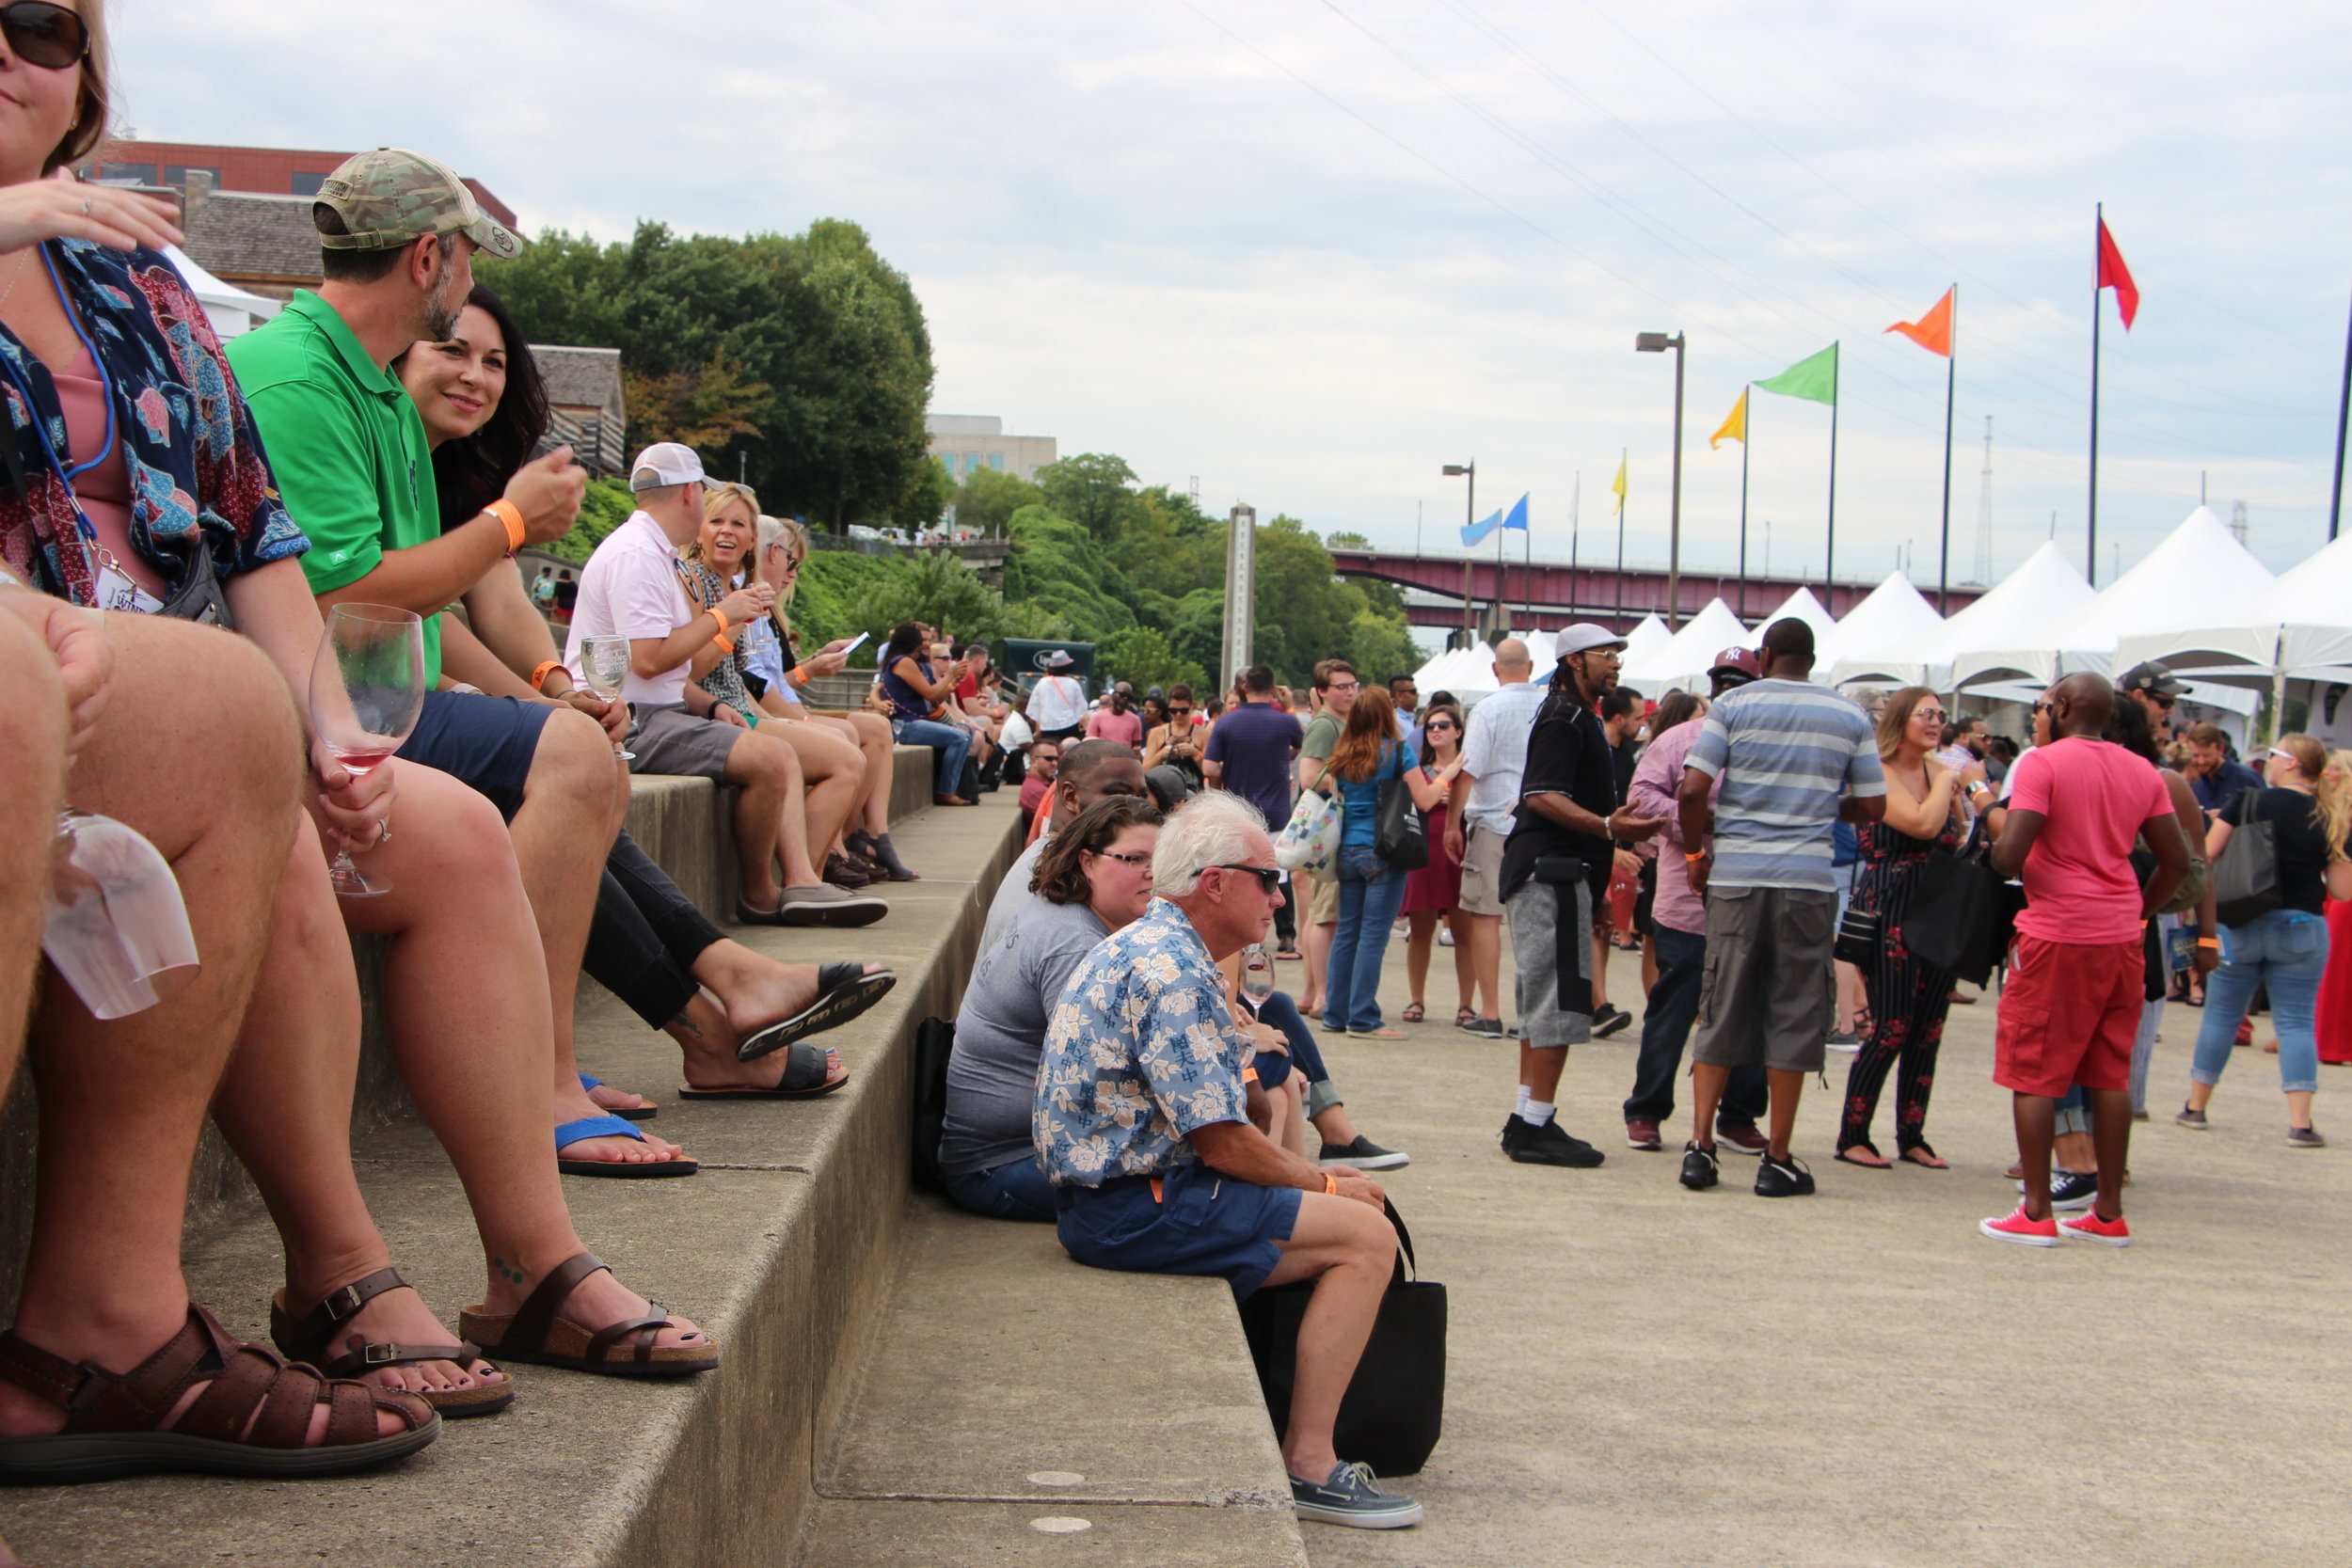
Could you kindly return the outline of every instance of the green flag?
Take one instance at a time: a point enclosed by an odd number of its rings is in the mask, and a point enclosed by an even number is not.
[[[1834,342],[1828,348],[1792,366],[1776,376],[1756,381],[1753,385],[1763,390],[1834,405],[1837,403],[1838,344]]]

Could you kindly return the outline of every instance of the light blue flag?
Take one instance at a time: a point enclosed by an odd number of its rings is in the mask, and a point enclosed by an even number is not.
[[[1499,511],[1473,524],[1465,526],[1461,531],[1461,536],[1465,546],[1475,546],[1495,531],[1498,527],[1506,525],[1502,523],[1502,514]]]
[[[1512,507],[1501,525],[1503,530],[1529,531],[1528,512],[1529,496],[1524,494]]]

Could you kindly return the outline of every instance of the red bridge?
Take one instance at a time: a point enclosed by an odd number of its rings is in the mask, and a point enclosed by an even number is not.
[[[1745,620],[1768,614],[1800,586],[1809,586],[1834,616],[1841,619],[1877,585],[1877,580],[1822,585],[1819,580],[1788,576],[1732,575],[1686,568],[1679,576],[1677,603],[1670,613],[1666,601],[1666,574],[1662,569],[1629,567],[1620,577],[1612,564],[1514,560],[1499,565],[1495,560],[1332,547],[1329,552],[1339,575],[1369,578],[1454,601],[1450,604],[1407,603],[1408,618],[1414,625],[1449,627],[1487,624],[1499,605],[1508,610],[1513,627],[1552,630],[1573,622],[1589,620],[1625,631],[1648,613],[1658,613],[1677,626],[1718,596]],[[1946,613],[1956,612],[1986,590],[1974,586],[1951,588]],[[1936,595],[1931,584],[1922,590],[1932,605]]]

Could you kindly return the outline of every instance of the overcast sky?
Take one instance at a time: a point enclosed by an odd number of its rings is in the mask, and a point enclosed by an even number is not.
[[[1663,561],[1674,399],[1672,357],[1632,353],[1637,329],[1688,331],[1684,562],[1726,566],[1737,551],[1740,449],[1706,443],[1743,384],[1842,340],[1837,575],[1877,578],[1908,543],[1916,581],[1935,581],[1945,362],[1882,330],[1961,284],[1952,579],[1974,575],[1985,416],[1994,419],[1994,571],[2007,572],[2051,531],[2081,560],[2085,510],[2094,201],[2101,201],[2145,298],[2129,335],[2106,304],[2100,580],[2134,560],[2197,504],[2201,474],[2223,520],[2244,499],[2255,553],[2280,570],[2323,542],[2352,274],[2346,150],[2352,25],[2343,6],[1781,4],[1781,0],[1180,0],[610,5],[127,0],[117,11],[124,119],[153,138],[339,149],[394,142],[436,153],[499,192],[524,222],[622,238],[641,216],[698,231],[796,230],[820,215],[854,219],[915,283],[934,338],[938,412],[1003,415],[1008,430],[1124,455],[1144,478],[1379,540],[1454,546],[1466,497],[1439,466],[1475,458],[1481,512],[1532,491],[1535,554],[1565,559],[1579,472],[1585,556],[1616,548],[1608,482],[1630,451],[1628,559]],[[1829,410],[1758,393],[1753,401],[1752,562],[1821,569]]]

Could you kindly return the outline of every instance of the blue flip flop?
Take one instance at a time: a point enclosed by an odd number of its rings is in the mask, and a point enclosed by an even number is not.
[[[699,1170],[698,1163],[685,1158],[653,1162],[619,1162],[590,1159],[570,1159],[560,1156],[561,1148],[574,1142],[599,1136],[627,1136],[648,1142],[643,1132],[617,1116],[605,1115],[579,1119],[557,1126],[553,1133],[561,1174],[611,1179],[646,1179],[692,1176]]]
[[[659,1107],[651,1104],[642,1106],[615,1108],[598,1107],[608,1114],[631,1121],[649,1120],[658,1115]],[[581,1071],[578,1076],[583,1091],[592,1091],[597,1087],[606,1086],[605,1082]]]

